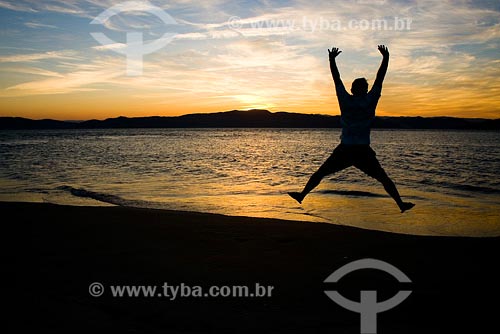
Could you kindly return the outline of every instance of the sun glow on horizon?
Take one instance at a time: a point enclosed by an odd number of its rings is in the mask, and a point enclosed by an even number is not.
[[[272,110],[276,107],[275,105],[270,103],[266,103],[266,99],[260,96],[256,95],[234,95],[233,98],[239,101],[239,106],[238,110],[246,110],[261,109]]]

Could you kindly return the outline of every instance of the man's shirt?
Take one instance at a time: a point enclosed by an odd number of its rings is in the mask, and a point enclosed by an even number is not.
[[[371,125],[375,117],[375,112],[378,101],[381,95],[381,87],[374,85],[370,91],[365,95],[361,97],[352,95],[347,92],[343,84],[336,85],[336,91],[341,113],[341,120],[342,128],[341,143],[347,145],[370,145],[370,135]]]

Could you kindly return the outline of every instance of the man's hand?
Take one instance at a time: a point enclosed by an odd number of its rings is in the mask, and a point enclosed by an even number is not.
[[[382,54],[384,58],[387,57],[389,57],[389,52],[388,48],[384,45],[378,45],[378,49],[381,54]]]
[[[342,51],[341,51],[337,48],[333,47],[331,50],[329,49],[328,48],[329,56],[330,61],[334,60]]]
[[[342,51],[341,51],[337,48],[333,47],[332,50],[328,49],[329,55],[331,73],[336,86],[338,87],[342,86],[343,88],[343,84],[341,80],[340,75],[335,59]]]
[[[378,45],[378,49],[383,56],[383,59],[379,69],[377,73],[377,75],[376,79],[374,83],[374,86],[382,87],[382,84],[386,74],[388,68],[389,58],[389,52],[388,48],[384,45]]]

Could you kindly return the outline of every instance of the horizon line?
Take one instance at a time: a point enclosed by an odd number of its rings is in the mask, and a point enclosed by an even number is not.
[[[162,115],[136,116],[127,116],[123,115],[112,117],[108,117],[99,119],[95,118],[79,120],[50,118],[30,118],[19,116],[4,116],[0,115],[0,118],[17,118],[38,121],[44,121],[44,120],[65,122],[74,123],[78,123],[92,121],[102,121],[121,118],[134,119],[139,119],[159,117],[164,118],[173,118],[191,115],[205,115],[225,113],[233,112],[237,111],[241,112],[264,111],[272,114],[283,113],[304,115],[311,116],[324,116],[329,117],[342,116],[337,114],[305,113],[282,111],[271,111],[267,109],[260,109],[256,108],[254,109],[234,109],[230,110],[209,112],[189,113],[178,115],[170,115],[172,116]],[[462,117],[441,115],[439,116],[423,116],[417,115],[413,116],[401,115],[398,116],[394,115],[391,116],[387,115],[375,115],[375,118],[383,118],[381,117],[390,118],[428,118],[426,119],[437,118],[464,119],[473,120],[500,120],[500,118],[470,117]]]

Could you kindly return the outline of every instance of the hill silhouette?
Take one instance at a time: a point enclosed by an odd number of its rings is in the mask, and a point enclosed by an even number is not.
[[[124,116],[102,120],[91,120],[79,122],[62,121],[46,119],[42,120],[35,120],[17,117],[0,117],[0,129],[87,129],[110,128],[341,128],[340,116],[335,116],[315,114],[306,114],[283,112],[271,112],[267,110],[253,109],[255,110],[235,110],[223,112],[199,114],[190,114],[179,116],[164,117],[158,116],[129,118]],[[500,119],[459,118],[449,117],[393,117],[379,116],[374,121],[373,128],[396,129],[447,129],[478,130],[500,130]]]

